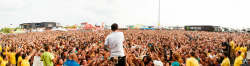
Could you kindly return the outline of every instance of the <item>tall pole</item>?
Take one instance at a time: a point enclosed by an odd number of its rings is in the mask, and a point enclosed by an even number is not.
[[[158,22],[158,27],[160,30],[160,0],[159,1],[159,9]]]

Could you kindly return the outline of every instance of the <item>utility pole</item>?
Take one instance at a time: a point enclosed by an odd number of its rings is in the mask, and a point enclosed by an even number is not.
[[[159,9],[158,22],[158,27],[160,30],[160,0],[159,1]]]

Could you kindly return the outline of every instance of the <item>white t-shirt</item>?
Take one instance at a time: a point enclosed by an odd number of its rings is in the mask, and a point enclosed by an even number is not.
[[[216,56],[214,55],[209,54],[210,59],[211,58],[214,58]]]
[[[33,66],[43,66],[43,61],[41,61],[41,57],[37,56],[34,56],[34,59]]]
[[[163,63],[161,61],[155,60],[153,61],[154,65],[155,66],[163,66]]]
[[[103,45],[108,45],[111,53],[111,56],[109,57],[112,57],[125,56],[123,48],[123,42],[125,39],[124,38],[124,34],[121,32],[113,32],[107,36],[105,40],[105,44]]]

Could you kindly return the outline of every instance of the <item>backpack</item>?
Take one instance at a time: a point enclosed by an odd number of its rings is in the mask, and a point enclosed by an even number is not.
[[[248,59],[243,59],[242,62],[244,64],[248,64]]]

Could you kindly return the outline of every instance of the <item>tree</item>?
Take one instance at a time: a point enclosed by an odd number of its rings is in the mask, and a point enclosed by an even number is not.
[[[3,33],[9,33],[14,29],[7,27],[6,27],[2,29]]]
[[[14,31],[19,30],[17,29],[21,29],[23,28],[16,27],[15,29],[14,27]]]
[[[74,24],[73,26],[68,26],[68,28],[75,28]]]
[[[0,31],[1,33],[3,31],[3,27]]]
[[[65,28],[75,28],[75,25],[71,26],[66,27],[68,26],[63,27]],[[80,28],[82,27],[80,26],[76,26]]]

